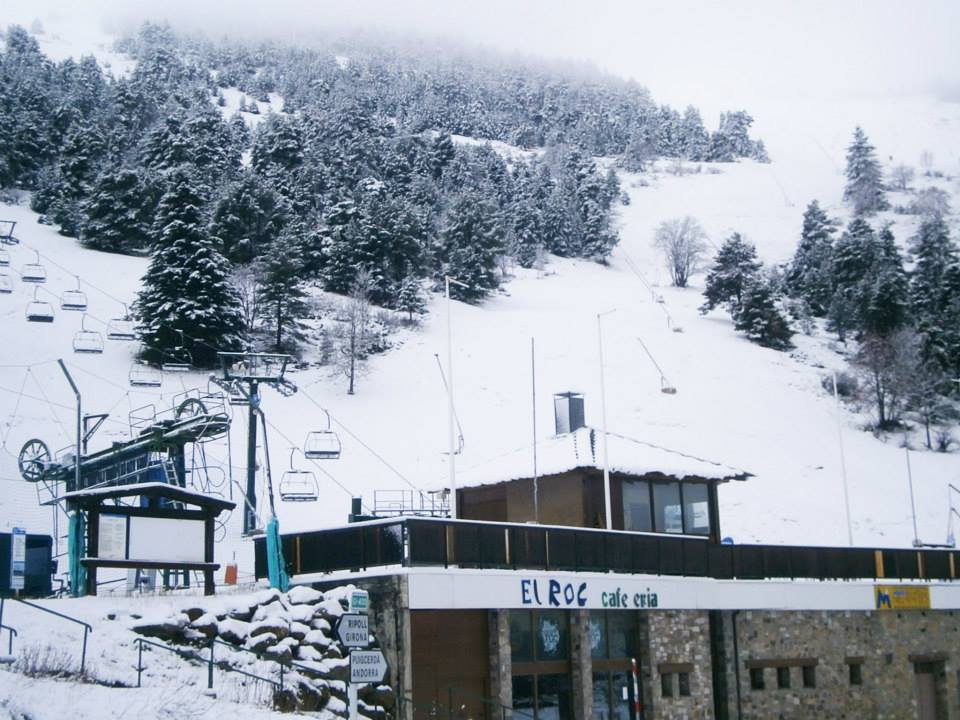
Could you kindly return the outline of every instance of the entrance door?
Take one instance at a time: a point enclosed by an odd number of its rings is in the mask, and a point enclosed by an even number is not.
[[[918,720],[938,720],[936,696],[936,682],[933,668],[928,667],[926,663],[917,663],[914,683],[919,713]]]

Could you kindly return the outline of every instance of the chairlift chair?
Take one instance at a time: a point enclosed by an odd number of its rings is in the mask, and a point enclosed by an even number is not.
[[[280,500],[284,502],[308,502],[317,501],[319,496],[319,488],[315,475],[312,471],[296,469],[293,463],[293,458],[297,448],[291,448],[290,459],[290,468],[282,474],[279,489]]]
[[[144,364],[135,364],[130,369],[128,376],[130,386],[135,387],[158,387],[162,386],[162,373],[156,369]]]
[[[192,357],[185,345],[184,336],[182,331],[178,331],[180,335],[180,345],[165,352],[164,359],[161,365],[161,369],[166,372],[172,372],[177,373],[188,372],[192,366]]]
[[[35,250],[35,262],[24,265],[21,271],[21,279],[25,282],[40,284],[45,283],[47,278],[47,273],[46,269],[40,262],[40,257],[39,252]]]
[[[50,302],[39,300],[38,295],[39,288],[35,288],[34,298],[27,306],[25,315],[27,320],[31,322],[53,323],[54,319],[54,309]]]
[[[136,330],[127,310],[127,306],[124,303],[124,312],[123,316],[111,319],[108,323],[107,328],[107,338],[111,340],[120,341],[132,341],[136,340]]]
[[[328,430],[312,431],[308,434],[304,444],[303,452],[305,457],[309,459],[339,459],[341,451],[341,444],[338,436],[334,431],[327,429]]]
[[[61,295],[60,302],[61,309],[71,311],[85,311],[87,308],[87,296],[80,288],[80,281],[78,276],[76,289],[64,291]]]
[[[10,253],[6,250],[0,248],[0,266],[5,267],[10,266]]]
[[[10,276],[6,273],[0,273],[0,294],[9,294],[13,292],[13,285]]]
[[[8,245],[14,245],[19,243],[19,238],[14,237],[13,233],[17,222],[9,220],[0,220],[0,243]]]
[[[102,335],[96,331],[85,329],[86,314],[84,314],[81,323],[81,329],[75,335],[73,341],[73,349],[75,353],[82,354],[102,354],[104,349],[104,341]]]
[[[329,412],[325,411],[327,423],[326,429],[309,432],[304,442],[303,453],[307,459],[339,459],[341,451],[341,444],[338,436],[331,428]]]

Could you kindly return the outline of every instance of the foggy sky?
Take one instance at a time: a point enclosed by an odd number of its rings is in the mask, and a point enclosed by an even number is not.
[[[315,0],[234,0],[230,2],[88,0],[79,4],[52,0],[7,0],[0,12],[0,23],[72,19],[80,4],[85,20],[100,19],[116,29],[133,27],[145,19],[166,19],[179,28],[204,31],[209,35],[235,34],[279,37],[311,28],[354,28],[447,37],[468,44],[549,57],[581,60],[649,87],[655,100],[682,107],[691,102],[711,111],[800,96],[821,99],[844,95],[937,94],[960,102],[960,0],[795,0],[701,0],[637,1],[489,0],[468,3],[461,0]]]

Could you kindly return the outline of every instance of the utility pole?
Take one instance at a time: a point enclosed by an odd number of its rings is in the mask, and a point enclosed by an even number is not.
[[[599,360],[600,378],[603,449],[603,472],[606,530],[612,530],[612,515],[611,492],[609,468],[608,440],[605,383],[601,317],[616,311],[613,309],[597,315],[598,350]]]
[[[466,288],[470,286],[445,275],[445,294],[447,314],[447,359],[448,367],[447,371],[448,379],[448,433],[450,514],[451,519],[457,519],[457,487],[456,483],[454,427],[455,418],[454,411],[454,380],[452,360],[452,308],[450,292],[451,283]]]
[[[245,535],[253,532],[256,526],[256,510],[257,505],[256,492],[256,482],[257,410],[261,401],[258,394],[258,384],[257,380],[250,380],[249,385],[248,410],[247,480],[246,490],[247,500],[245,507],[243,529]]]

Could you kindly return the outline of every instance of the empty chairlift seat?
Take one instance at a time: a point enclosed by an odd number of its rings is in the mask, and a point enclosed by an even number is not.
[[[82,319],[81,329],[75,335],[73,341],[73,349],[75,353],[82,354],[102,354],[104,349],[104,341],[101,333],[85,328],[86,316],[85,314]]]
[[[45,283],[47,278],[47,273],[46,269],[40,262],[39,252],[35,250],[35,262],[24,265],[21,271],[21,279],[25,282],[40,284]]]
[[[60,299],[60,303],[61,309],[69,311],[85,311],[87,308],[87,296],[80,288],[80,281],[77,277],[77,288],[63,292]]]
[[[124,305],[124,314],[119,317],[111,319],[108,323],[107,328],[107,338],[111,340],[120,341],[133,341],[137,339],[135,326],[127,310],[126,305]]]
[[[165,352],[161,367],[164,372],[175,372],[173,373],[187,372],[192,368],[192,356],[186,346],[182,331],[180,331],[180,345]]]
[[[13,292],[13,286],[12,281],[8,273],[0,273],[0,294],[9,294]]]
[[[52,323],[54,320],[54,310],[52,304],[48,302],[40,300],[37,292],[40,288],[36,288],[34,294],[34,298],[27,306],[25,315],[27,320],[31,322]]]
[[[308,434],[304,444],[304,456],[310,459],[339,459],[341,451],[341,444],[339,438],[336,433],[331,430],[323,430],[319,431],[313,431]]]
[[[135,364],[130,369],[128,376],[130,386],[135,387],[160,387],[162,384],[162,373],[156,369],[144,364]]]
[[[17,222],[10,220],[0,220],[0,244],[14,245],[19,243],[19,239],[15,238],[13,233]]]
[[[0,266],[6,267],[10,265],[10,253],[6,250],[0,248]]]
[[[314,473],[307,470],[301,470],[294,467],[293,460],[296,448],[292,448],[290,458],[290,469],[284,472],[281,478],[279,489],[280,500],[286,502],[308,502],[318,500],[319,492],[318,484]]]

